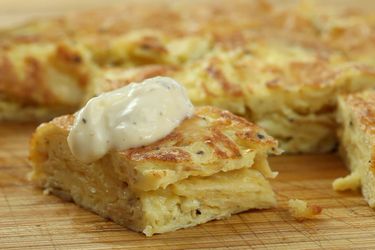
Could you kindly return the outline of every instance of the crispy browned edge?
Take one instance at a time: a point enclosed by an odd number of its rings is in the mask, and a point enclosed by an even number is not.
[[[47,105],[52,107],[56,105],[62,105],[58,101],[58,99],[51,91],[46,81],[46,69],[48,66],[52,66],[57,70],[64,74],[76,79],[78,84],[81,89],[85,89],[89,81],[90,76],[88,72],[79,68],[83,63],[82,55],[71,47],[62,43],[57,43],[53,53],[47,56],[45,63],[41,62],[38,58],[31,55],[24,58],[25,69],[24,72],[25,75],[21,78],[15,70],[15,67],[7,55],[7,48],[1,48],[1,41],[0,44],[0,93],[3,93],[0,97],[7,101],[11,102],[14,101],[23,105],[37,106],[40,105]],[[72,108],[71,106],[67,105],[67,109]]]
[[[237,116],[227,111],[208,106],[196,107],[195,115],[191,118],[184,120],[181,125],[166,137],[156,142],[146,146],[126,150],[119,152],[124,159],[128,159],[134,161],[145,161],[152,160],[166,162],[192,162],[190,153],[178,148],[179,144],[185,142],[183,131],[186,126],[198,126],[193,124],[200,119],[206,119],[207,116],[213,116],[217,117],[210,128],[212,133],[211,135],[202,139],[208,146],[212,148],[215,155],[218,159],[235,159],[241,157],[240,151],[237,145],[221,132],[221,128],[233,125],[233,130],[235,130],[235,134],[240,140],[244,140],[255,148],[264,148],[277,153],[277,141],[268,135],[259,127],[243,118]],[[74,122],[74,115],[66,115],[53,119],[50,123],[66,131],[70,130]],[[176,147],[170,150],[162,150],[164,145],[170,145],[171,140]],[[216,146],[220,143],[224,148]],[[34,136],[38,135],[34,133]]]

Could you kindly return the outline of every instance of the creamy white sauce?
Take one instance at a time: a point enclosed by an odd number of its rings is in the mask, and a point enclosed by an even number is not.
[[[194,108],[186,93],[184,87],[174,80],[167,77],[157,77],[148,79],[141,83],[133,83],[119,89],[110,92],[104,93],[97,97],[92,98],[76,115],[74,124],[71,129],[67,140],[71,151],[75,157],[84,162],[92,162],[99,159],[112,150],[124,150],[138,147],[150,144],[158,140],[163,138],[173,131],[184,119],[192,116],[194,112]]]

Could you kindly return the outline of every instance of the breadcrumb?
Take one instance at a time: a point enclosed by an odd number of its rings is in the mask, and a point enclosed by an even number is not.
[[[344,177],[336,178],[332,184],[333,189],[336,191],[356,190],[360,188],[361,186],[361,177],[359,171],[356,171]]]
[[[305,201],[297,199],[290,199],[288,202],[289,211],[292,216],[298,221],[302,221],[306,219],[311,219],[320,214],[321,214],[322,210],[321,206],[315,205],[310,205]]]
[[[50,189],[52,188],[47,188],[43,190],[43,195],[50,195],[52,190]]]

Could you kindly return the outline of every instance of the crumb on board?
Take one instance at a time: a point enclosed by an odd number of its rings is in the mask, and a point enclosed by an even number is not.
[[[288,202],[289,211],[292,216],[298,221],[302,221],[306,219],[311,219],[315,217],[317,215],[321,214],[322,210],[321,206],[315,205],[311,205],[309,204],[305,201],[297,199],[290,199]]]
[[[336,178],[332,184],[333,189],[336,191],[356,190],[359,188],[360,188],[361,184],[359,171],[355,171],[350,174],[344,177]]]
[[[43,190],[43,195],[50,195],[51,193],[51,189],[49,188],[47,188]]]

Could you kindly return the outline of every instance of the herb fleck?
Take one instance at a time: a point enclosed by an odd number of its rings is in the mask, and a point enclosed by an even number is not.
[[[74,55],[71,59],[72,62],[76,63],[80,63],[82,60],[80,56],[78,55]]]
[[[82,118],[82,121],[85,125],[87,122],[88,121],[84,118]]]
[[[143,50],[147,50],[151,49],[151,46],[148,44],[141,44],[140,48]]]
[[[262,134],[257,133],[257,137],[260,139],[264,139],[266,137]]]

